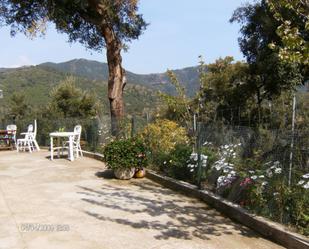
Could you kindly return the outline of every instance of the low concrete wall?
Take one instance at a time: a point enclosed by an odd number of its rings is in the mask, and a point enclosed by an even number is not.
[[[218,196],[211,192],[204,190],[200,190],[194,185],[184,182],[173,179],[168,177],[162,176],[152,171],[148,170],[146,176],[150,179],[176,191],[179,191],[185,194],[193,197],[198,198],[206,202],[206,203],[233,220],[246,226],[252,229],[262,235],[266,238],[279,244],[285,247],[293,249],[309,249],[309,239],[304,236],[294,233],[287,231],[284,226],[259,216],[250,213],[238,205],[228,201]]]
[[[103,161],[104,156],[102,154],[98,153],[90,152],[86,151],[82,151],[84,156],[98,160],[103,162],[104,160]]]
[[[287,248],[296,249],[309,249],[309,239],[300,235],[286,230],[286,228],[278,223],[273,222],[267,219],[250,213],[238,205],[228,201],[221,197],[216,195],[213,193],[206,190],[200,190],[194,185],[182,181],[178,181],[169,177],[160,175],[148,169],[147,171],[146,177],[164,186],[192,197],[198,198],[233,220],[248,227],[257,232],[266,238],[279,244]],[[85,156],[98,160],[103,161],[103,156],[102,154],[83,151]]]

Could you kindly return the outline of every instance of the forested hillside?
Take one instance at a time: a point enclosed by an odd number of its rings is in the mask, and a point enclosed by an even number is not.
[[[44,68],[40,66],[33,66],[29,67],[26,67],[14,69],[0,70],[0,86],[4,93],[4,97],[2,101],[8,105],[9,100],[13,93],[23,93],[25,96],[28,103],[34,106],[38,106],[46,104],[49,100],[50,96],[49,95],[51,90],[62,80],[67,76],[67,74],[51,68]],[[145,109],[155,107],[157,100],[157,93],[139,85],[129,84],[126,86],[125,97],[126,109],[129,114],[141,113]],[[76,77],[76,83],[79,88],[92,92],[94,97],[98,98],[103,107],[103,112],[108,113],[109,109],[107,95],[107,85],[106,81],[89,79],[84,77]]]
[[[68,73],[96,80],[102,80],[107,81],[108,77],[108,67],[106,63],[101,63],[96,61],[92,61],[84,59],[77,59],[66,62],[60,63],[53,63],[49,62],[38,65],[44,68],[52,68],[65,73]],[[141,85],[165,92],[171,94],[175,93],[174,89],[170,83],[169,79],[165,73],[140,74],[136,74],[129,71],[126,71],[128,84],[137,84]],[[198,74],[198,67],[189,67],[183,69],[173,70],[180,82],[186,89],[189,96],[194,96],[199,87]]]

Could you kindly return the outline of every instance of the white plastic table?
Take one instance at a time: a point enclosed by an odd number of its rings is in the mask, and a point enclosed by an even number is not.
[[[70,161],[74,161],[73,144],[74,136],[77,135],[76,133],[72,132],[53,132],[49,134],[50,136],[50,144],[51,160],[53,160],[53,151],[54,149],[53,138],[59,138],[63,137],[64,138],[68,138],[69,140],[69,149],[68,158]],[[59,155],[59,146],[58,148],[58,157]]]

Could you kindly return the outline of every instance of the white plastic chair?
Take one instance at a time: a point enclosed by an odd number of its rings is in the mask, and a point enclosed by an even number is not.
[[[34,120],[34,129],[31,139],[32,139],[32,143],[33,143],[37,151],[40,151],[40,148],[38,144],[36,139],[37,131],[37,122],[38,121]]]
[[[73,141],[73,152],[75,152],[77,158],[78,156],[79,158],[79,154],[82,158],[83,157],[83,153],[81,148],[80,141],[82,129],[82,127],[81,125],[77,125],[74,127],[74,131],[75,135]],[[66,141],[63,146],[63,149],[68,149],[68,145],[69,141]],[[62,149],[62,153],[63,155],[63,151]]]
[[[30,153],[32,153],[31,135],[32,133],[33,135],[33,126],[31,123],[29,126],[28,124],[27,132],[24,132],[20,134],[25,136],[23,137],[25,138],[21,138],[17,139],[16,147],[18,152],[21,150],[25,151],[27,147]]]
[[[38,151],[40,150],[39,146],[36,140],[37,128],[37,124],[35,119],[34,122],[34,128],[32,124],[28,125],[28,127],[27,132],[21,133],[21,135],[24,135],[24,138],[17,139],[17,141],[16,145],[17,151],[23,150],[24,152],[27,148],[30,153],[36,149]]]
[[[8,133],[12,135],[12,140],[14,141],[15,147],[16,145],[16,136],[17,126],[14,124],[9,124],[11,125],[7,125],[6,129],[8,132]]]

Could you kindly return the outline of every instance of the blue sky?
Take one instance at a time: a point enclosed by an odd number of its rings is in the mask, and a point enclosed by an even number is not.
[[[126,69],[136,73],[150,73],[163,72],[167,69],[177,69],[198,64],[198,56],[202,55],[207,63],[215,61],[215,59],[229,55],[238,60],[242,60],[243,58],[238,46],[237,39],[239,35],[239,24],[229,24],[229,19],[236,8],[249,1],[243,0],[163,0],[140,0],[140,11],[146,20],[150,24],[147,29],[141,37],[130,44],[130,48],[128,52],[123,53],[123,64]],[[59,34],[54,30],[53,25],[50,25],[45,38],[38,38],[31,40],[25,37],[21,33],[11,39],[9,32],[9,28],[4,28],[0,29],[0,67],[15,67],[25,65],[33,65],[49,61],[56,62],[61,62],[77,58],[84,58],[102,62],[106,62],[105,51],[102,53],[88,51],[78,43],[72,44],[67,43],[67,37],[63,34]]]

